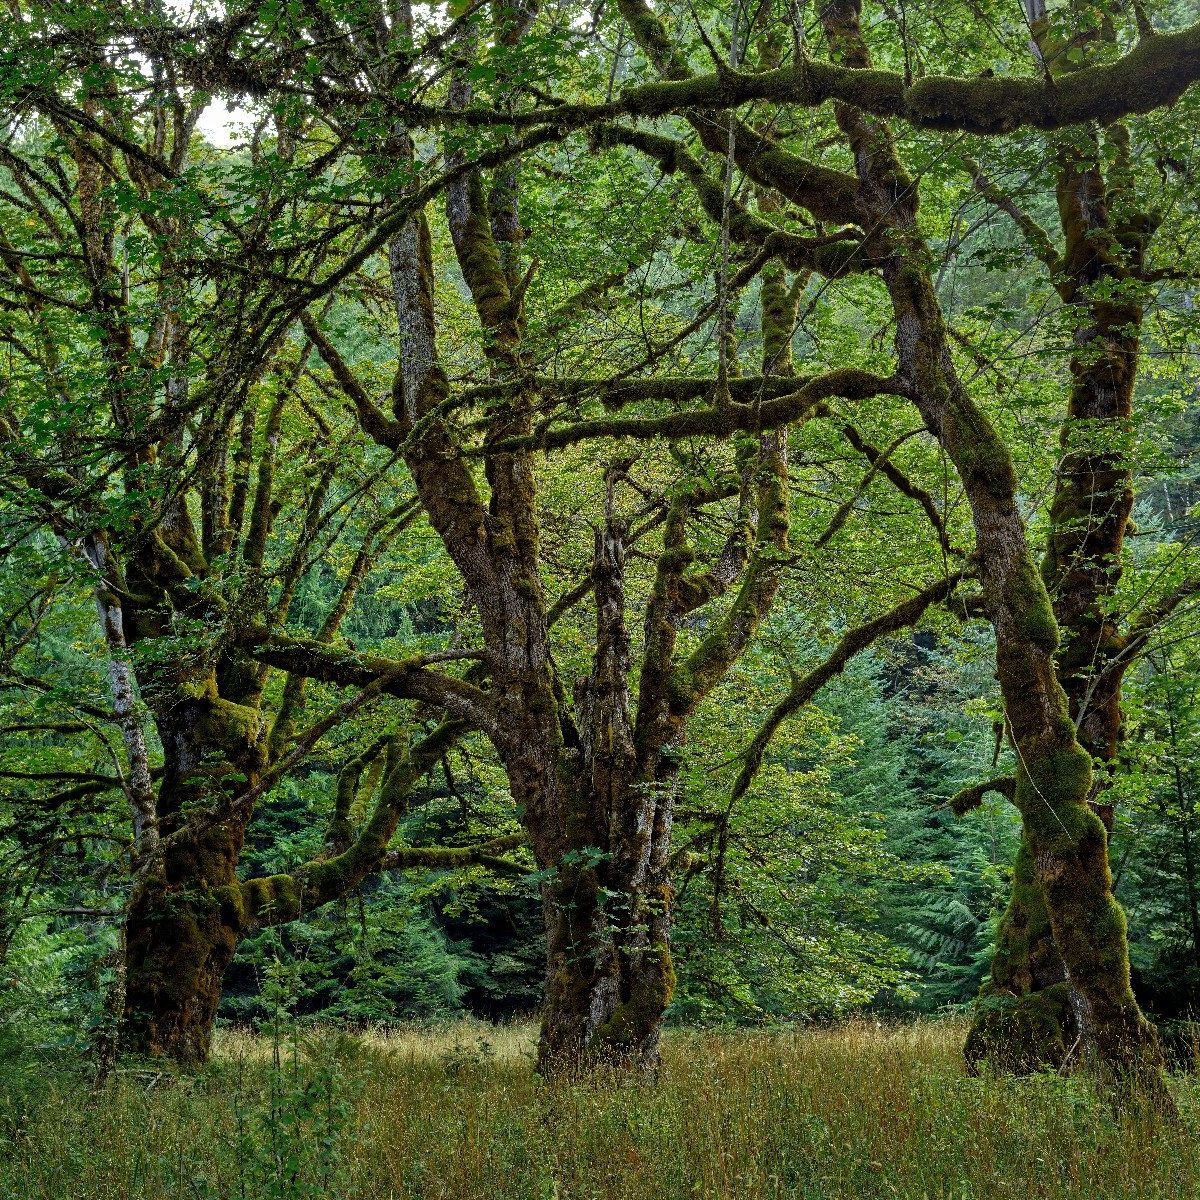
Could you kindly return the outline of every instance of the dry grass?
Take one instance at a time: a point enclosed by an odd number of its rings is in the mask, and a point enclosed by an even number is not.
[[[943,1197],[955,1200],[1013,1197],[1178,1198],[1200,1196],[1200,1156],[1193,1133],[1200,1110],[1200,1085],[1188,1077],[1174,1081],[1182,1121],[1162,1129],[1149,1115],[1118,1120],[1081,1079],[967,1079],[956,1056],[962,1029],[944,1023],[885,1028],[863,1023],[797,1033],[681,1032],[668,1038],[660,1080],[635,1086],[610,1080],[547,1087],[531,1073],[532,1030],[463,1023],[442,1029],[312,1037],[298,1050],[285,1046],[279,1068],[270,1039],[226,1032],[213,1065],[194,1076],[176,1079],[124,1073],[92,1103],[81,1081],[60,1070],[13,1076],[8,1096],[0,1096],[0,1195],[27,1200],[187,1197],[265,1200],[334,1196],[347,1200],[528,1198],[532,1200],[668,1200],[686,1197]]]

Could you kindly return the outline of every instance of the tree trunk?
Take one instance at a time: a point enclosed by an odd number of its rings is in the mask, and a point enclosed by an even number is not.
[[[1029,549],[1017,498],[1017,477],[1006,446],[958,379],[929,270],[932,258],[916,220],[917,186],[899,162],[887,125],[849,106],[839,104],[836,116],[854,151],[863,219],[878,233],[875,243],[896,317],[896,346],[902,375],[911,381],[914,403],[958,471],[972,511],[985,607],[995,633],[997,671],[1019,767],[1013,800],[1021,814],[1032,874],[1043,896],[1054,940],[1065,967],[1079,1039],[1088,1062],[1107,1076],[1135,1076],[1168,1105],[1161,1074],[1162,1058],[1153,1027],[1142,1017],[1131,988],[1124,914],[1113,896],[1104,825],[1089,806],[1093,785],[1090,753],[1079,743],[1053,660],[1060,638],[1049,596]],[[822,9],[823,24],[834,56],[850,67],[870,68],[870,57],[861,33],[859,0],[833,0]]]
[[[615,473],[610,473],[607,524],[597,533],[593,569],[597,638],[591,674],[576,686],[575,717],[580,736],[580,778],[564,780],[559,796],[567,847],[555,865],[557,873],[545,892],[548,963],[538,1067],[547,1074],[604,1063],[622,1067],[652,1068],[657,1065],[660,1026],[673,992],[674,972],[669,948],[670,892],[666,869],[671,779],[648,778],[641,770],[629,708],[630,643],[625,623],[624,577],[627,528],[612,510]]]
[[[986,1062],[1009,1073],[1026,1074],[1047,1067],[1058,1069],[1064,1065],[1078,1036],[1066,983],[1066,971],[1054,941],[1051,924],[1037,876],[1034,851],[1027,836],[1023,833],[1015,864],[1011,899],[998,927],[989,980],[983,985],[964,1048],[964,1056],[972,1075]]]
[[[565,870],[547,898],[548,969],[539,1050],[539,1071],[552,1074],[601,1064],[651,1070],[657,1066],[662,1020],[674,992],[675,976],[669,943],[669,889],[661,886],[652,893],[624,885],[605,887],[596,869]],[[600,899],[602,888],[613,896],[607,909]]]
[[[242,831],[222,824],[169,849],[160,874],[142,881],[128,911],[125,934],[127,983],[124,1019],[124,1045],[131,1054],[166,1057],[183,1064],[199,1064],[208,1058],[224,972],[233,957],[242,932],[238,909],[217,897],[236,882],[236,866]]]
[[[238,811],[231,801],[255,785],[264,761],[262,730],[257,710],[216,697],[216,681],[210,681],[207,695],[177,698],[160,709],[157,721],[166,761],[159,796],[160,848],[139,877],[127,911],[125,931],[126,988],[121,1044],[131,1053],[169,1058],[184,1064],[202,1063],[208,1056],[223,976],[245,927],[244,913],[238,901],[237,869],[248,813]]]
[[[1122,685],[1127,662],[1121,655],[1126,643],[1109,605],[1121,576],[1123,544],[1133,500],[1132,474],[1124,445],[1131,425],[1143,306],[1128,289],[1141,270],[1150,218],[1134,211],[1119,225],[1110,220],[1110,196],[1100,162],[1100,149],[1093,137],[1082,152],[1074,143],[1060,149],[1057,196],[1065,252],[1054,266],[1062,301],[1080,308],[1066,417],[1042,573],[1061,635],[1055,662],[1079,743],[1100,768],[1087,799],[1111,836],[1113,809],[1100,801],[1123,739]],[[1028,873],[1029,849],[1023,842],[1010,903],[999,926],[995,959],[967,1047],[969,1062],[987,1056],[1010,1067],[1062,1066],[1060,1038],[1042,1037],[1044,1056],[1039,1062],[1030,1029],[1058,1021],[1068,1049],[1078,1033],[1063,970],[1042,895],[1022,877]],[[1114,126],[1107,135],[1127,164],[1128,140],[1124,130]]]

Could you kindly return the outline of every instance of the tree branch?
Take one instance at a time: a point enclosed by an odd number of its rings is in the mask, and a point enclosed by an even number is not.
[[[968,812],[980,806],[988,793],[995,793],[1003,796],[1011,801],[1015,795],[1016,779],[1010,774],[965,787],[945,802],[944,807],[948,808],[958,817],[962,817]]]

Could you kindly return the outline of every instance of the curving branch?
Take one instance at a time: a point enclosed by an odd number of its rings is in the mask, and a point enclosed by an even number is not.
[[[829,544],[841,529],[871,486],[877,476],[890,466],[893,453],[906,441],[921,431],[917,429],[908,431],[899,435],[881,452],[871,445],[873,453],[868,455],[869,469],[851,494],[838,508],[823,532],[818,537],[814,543],[814,549],[820,549]]]
[[[964,156],[964,162],[971,174],[973,186],[987,202],[1010,217],[1020,230],[1029,248],[1054,275],[1062,268],[1062,258],[1044,227],[1023,209],[992,180],[971,156]]]
[[[831,278],[866,270],[875,265],[863,251],[863,233],[856,228],[847,227],[825,235],[807,237],[792,233],[757,215],[733,198],[727,197],[721,184],[709,174],[702,163],[678,140],[641,129],[614,125],[602,125],[592,135],[599,145],[627,145],[654,159],[664,174],[681,175],[688,181],[707,216],[714,222],[725,226],[731,238],[741,244],[758,246],[767,258],[777,258],[796,274],[814,271]]]
[[[1131,619],[1120,657],[1122,661],[1128,661],[1143,652],[1154,633],[1169,619],[1174,615],[1181,605],[1200,594],[1200,571],[1195,575],[1184,579],[1154,603],[1148,606]]]
[[[535,375],[520,383],[496,381],[464,388],[457,396],[463,403],[492,400],[509,395],[519,386],[532,386],[543,396],[565,399],[597,398],[607,410],[618,411],[630,403],[653,401],[684,403],[709,397],[715,388],[712,376],[658,376],[646,378],[564,377]],[[809,382],[808,377],[776,377],[757,375],[743,375],[728,380],[731,398],[744,401],[772,399],[792,393],[798,385]]]
[[[497,126],[577,128],[623,116],[660,117],[686,112],[725,111],[755,101],[815,108],[832,101],[847,104],[876,117],[900,118],[917,128],[992,136],[1032,128],[1049,131],[1092,122],[1104,125],[1175,104],[1200,77],[1200,22],[1175,33],[1144,36],[1134,48],[1113,63],[1091,66],[1057,78],[986,76],[966,78],[932,74],[908,83],[903,74],[884,70],[855,68],[806,59],[793,66],[755,73],[721,67],[713,73],[684,76],[674,52],[654,53],[654,38],[666,39],[661,30],[649,31],[645,20],[635,21],[635,36],[668,77],[661,82],[627,87],[617,100],[601,105],[566,104],[520,113],[501,112],[480,107],[460,110],[424,105],[406,105],[404,114],[416,124],[436,125],[457,122],[477,127]],[[643,12],[657,23],[648,7],[622,3],[622,14],[633,21]]]
[[[220,901],[231,908],[241,928],[286,923],[347,894],[369,876],[385,870],[451,868],[479,864],[510,873],[524,873],[520,864],[499,857],[502,852],[524,843],[524,834],[507,835],[470,847],[433,847],[389,846],[415,785],[450,749],[466,729],[464,722],[453,720],[444,722],[410,749],[402,735],[386,739],[387,759],[374,810],[359,834],[338,852],[308,861],[293,872],[245,881],[220,890]]]
[[[495,731],[489,698],[484,691],[465,681],[431,670],[427,663],[455,658],[479,657],[475,652],[456,652],[402,660],[391,659],[338,648],[313,640],[274,633],[262,627],[250,627],[240,634],[239,641],[248,654],[259,662],[308,678],[344,687],[374,688],[381,694],[428,703],[488,733]]]
[[[757,100],[814,107],[836,100],[878,117],[899,117],[919,128],[987,135],[1010,133],[1024,127],[1051,130],[1094,122],[1102,125],[1175,104],[1200,76],[1200,27],[1200,22],[1176,33],[1143,37],[1131,51],[1110,64],[1088,67],[1051,80],[1043,76],[961,78],[933,75],[908,83],[902,74],[807,60],[790,67],[754,74],[724,69],[712,74],[628,88],[620,97],[619,107],[630,115],[659,116],[684,110],[727,109]]]
[[[403,443],[405,430],[403,423],[389,416],[376,405],[340,354],[321,330],[307,309],[300,313],[300,321],[305,333],[329,368],[340,388],[353,405],[361,428],[380,446],[394,450]]]
[[[769,400],[751,403],[733,403],[657,417],[593,419],[497,443],[500,449],[526,447],[553,450],[601,437],[628,437],[636,439],[681,438],[700,435],[727,437],[739,432],[760,433],[785,426],[811,413],[831,397],[860,401],[880,394],[907,395],[910,389],[897,378],[886,378],[856,368],[837,368],[795,387],[795,380],[787,380],[795,389]],[[708,381],[709,390],[715,390],[715,381]]]
[[[1011,775],[1005,775],[972,785],[962,789],[946,801],[944,806],[952,811],[958,818],[981,805],[985,796],[991,792],[1003,796],[1011,801],[1015,797],[1016,779]]]
[[[964,552],[951,544],[944,519],[932,495],[913,480],[888,457],[887,453],[865,440],[855,426],[844,422],[841,426],[842,434],[854,449],[865,457],[873,470],[878,469],[899,492],[913,500],[919,505],[937,534],[940,546],[945,554],[961,557]]]

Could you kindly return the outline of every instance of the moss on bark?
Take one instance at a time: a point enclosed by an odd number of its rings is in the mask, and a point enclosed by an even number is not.
[[[964,1048],[964,1057],[971,1074],[977,1074],[986,1067],[996,1071],[1022,1075],[1049,1068],[1060,1069],[1066,1064],[1076,1040],[1075,1025],[1067,985],[1061,982],[1040,991],[1021,995],[992,991],[980,998]]]

